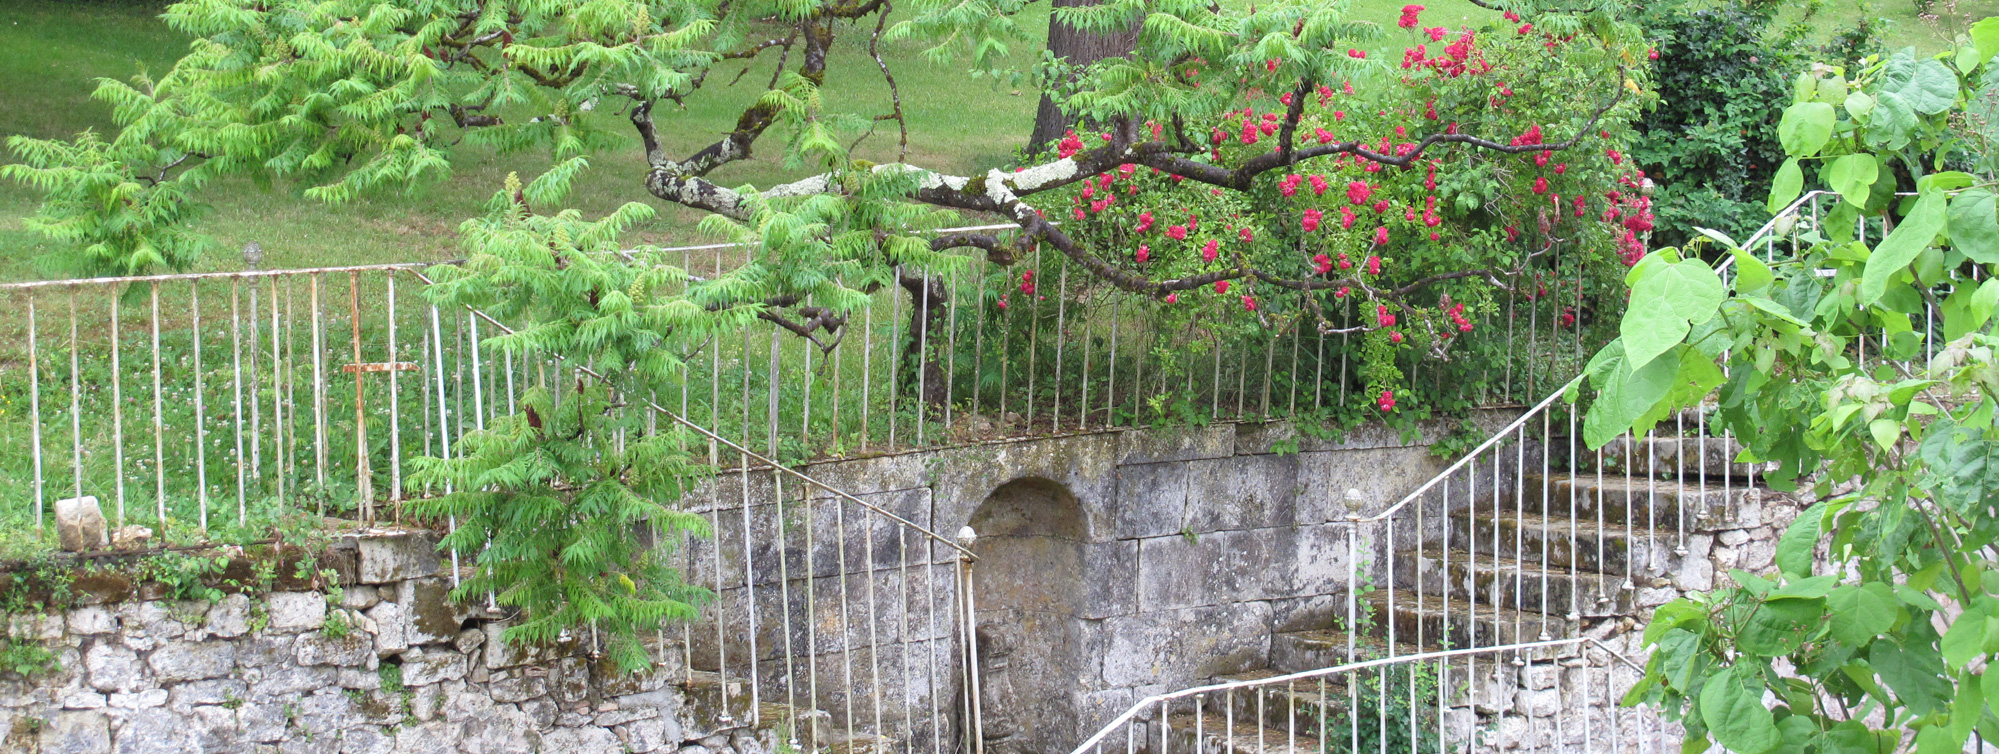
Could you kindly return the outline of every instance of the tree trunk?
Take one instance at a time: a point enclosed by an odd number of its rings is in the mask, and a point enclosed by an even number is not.
[[[1111,34],[1094,34],[1081,31],[1059,21],[1051,14],[1048,36],[1048,48],[1057,58],[1065,58],[1070,64],[1080,67],[1106,58],[1129,56],[1135,47],[1138,30],[1136,25],[1125,31]],[[1060,139],[1072,123],[1067,116],[1045,91],[1041,98],[1028,148],[1030,152],[1040,151]],[[1055,8],[1098,5],[1102,0],[1052,0]]]
[[[926,410],[940,410],[949,399],[943,367],[939,362],[939,354],[931,346],[931,336],[941,334],[950,296],[941,278],[897,266],[897,282],[911,297],[910,319],[907,329],[908,342],[904,346],[900,375],[906,394],[915,395]]]

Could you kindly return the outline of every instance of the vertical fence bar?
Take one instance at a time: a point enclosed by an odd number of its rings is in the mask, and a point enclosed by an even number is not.
[[[77,288],[71,285],[69,298],[70,360],[70,415],[72,434],[72,473],[74,485],[74,497],[83,497],[81,425],[79,365],[80,342],[78,336]],[[155,361],[157,365],[157,337],[154,345]],[[157,410],[158,403],[156,399],[156,438],[158,434]],[[157,314],[157,297],[155,296],[155,314]]]
[[[240,278],[231,278],[231,319],[233,415],[234,457],[239,515],[238,526],[247,525],[247,500],[243,432],[243,385],[244,375],[242,359]]]
[[[42,442],[43,433],[39,383],[40,377],[36,297],[31,291],[27,296],[28,302],[29,381],[30,388],[31,444],[33,475],[35,525],[38,533],[44,531],[45,507],[45,481]]]
[[[195,422],[195,446],[198,516],[201,530],[206,533],[208,522],[208,498],[206,456],[207,418],[205,408],[200,301],[199,294],[200,284],[198,280],[191,283],[190,293],[191,327],[194,380]]]
[[[163,399],[162,382],[159,289],[158,282],[150,284],[153,396],[153,417],[155,460],[156,503],[158,519],[164,536],[168,519],[165,481]]]
[[[120,331],[120,317],[119,297],[114,295],[111,299],[109,308],[111,357],[111,374],[113,410],[113,471],[117,521],[119,526],[126,526],[127,508],[124,449],[122,382],[122,337]],[[239,431],[239,442],[238,455],[241,455]]]

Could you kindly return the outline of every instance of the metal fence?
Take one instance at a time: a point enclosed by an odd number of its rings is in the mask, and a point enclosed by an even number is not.
[[[100,497],[114,526],[145,524],[162,536],[199,537],[215,526],[253,526],[260,515],[302,510],[367,521],[400,513],[397,502],[427,493],[405,480],[410,458],[448,456],[461,436],[514,409],[518,393],[572,367],[483,343],[505,326],[473,312],[440,310],[423,297],[425,265],[383,265],[0,284],[0,482],[0,518],[42,530],[58,498]],[[928,323],[911,313],[922,301],[891,285],[811,341],[765,321],[686,353],[686,372],[675,394],[649,396],[655,411],[676,414],[738,445],[710,456],[720,467],[735,466],[734,449],[784,462],[1154,423],[1255,420],[1371,410],[1374,396],[1360,396],[1357,335],[1322,332],[1298,312],[1243,314],[1230,297],[1204,295],[1176,305],[1107,288],[1056,256],[1037,253],[1008,269],[967,257],[924,287],[946,298]],[[1409,382],[1469,404],[1507,403],[1568,379],[1597,345],[1556,298],[1500,298],[1444,356],[1408,354],[1397,363]],[[715,275],[743,262],[742,249],[720,245],[669,250],[694,275]]]
[[[1350,569],[1345,594],[1343,665],[1271,678],[1242,680],[1147,698],[1074,752],[1099,754],[1106,745],[1132,752],[1278,751],[1287,754],[1370,751],[1615,751],[1676,748],[1680,734],[1654,711],[1620,710],[1616,702],[1637,679],[1642,657],[1627,658],[1601,640],[1619,641],[1628,655],[1644,653],[1622,621],[1647,617],[1640,591],[1685,587],[1683,568],[1709,554],[1693,540],[1723,530],[1768,524],[1769,491],[1759,481],[1769,466],[1739,460],[1741,444],[1710,425],[1706,409],[1683,411],[1643,435],[1627,434],[1592,452],[1581,442],[1579,407],[1563,398],[1583,377],[1564,383],[1440,473],[1391,506],[1370,512],[1363,501],[1350,501]],[[1794,202],[1742,245],[1771,263],[1796,265],[1798,252],[1813,243],[1836,193],[1816,192]],[[1854,341],[1856,358],[1903,365],[1934,356],[1941,323],[1933,303],[1906,332],[1921,334],[1920,343],[1884,331]],[[1554,667],[1556,682],[1535,688],[1545,706],[1479,697],[1479,685],[1510,684],[1538,668]],[[1877,242],[1890,228],[1862,220],[1855,232]],[[1732,276],[1732,257],[1717,267]]]
[[[803,460],[1166,422],[1207,422],[1324,415],[1354,403],[1369,407],[1351,334],[1321,332],[1296,313],[1243,316],[1219,295],[1175,305],[1102,287],[1063,260],[1036,255],[1008,269],[969,257],[927,279],[920,289],[948,299],[939,309],[889,284],[817,342],[765,321],[681,355],[687,368],[673,391],[633,398],[627,410],[645,411],[647,431],[685,427],[716,475],[686,506],[709,520],[714,537],[677,542],[682,573],[717,594],[698,622],[680,627],[681,683],[712,690],[723,719],[781,727],[796,745],[942,752],[977,745],[977,689],[969,547],[939,533],[923,511],[867,502],[798,471]],[[415,457],[452,458],[464,436],[513,411],[528,386],[597,377],[589,366],[493,346],[511,325],[476,311],[435,306],[424,295],[429,265],[407,264],[0,284],[0,518],[14,548],[48,546],[54,506],[66,498],[97,497],[120,538],[146,526],[154,544],[247,539],[298,513],[331,528],[410,519],[402,503],[438,492],[412,484],[408,472]],[[1504,403],[1567,379],[1596,346],[1554,295],[1495,299],[1448,359],[1408,358],[1408,378],[1469,403]],[[742,249],[724,245],[669,250],[694,275],[714,275],[744,261]],[[476,565],[452,552],[453,579]]]

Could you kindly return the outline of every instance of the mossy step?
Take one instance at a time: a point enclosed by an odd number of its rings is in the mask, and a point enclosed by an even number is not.
[[[1383,636],[1400,645],[1405,643],[1441,649],[1503,646],[1569,636],[1571,623],[1560,616],[1539,614],[1430,594],[1420,595],[1407,591],[1376,590],[1366,600],[1372,607],[1372,621],[1362,629],[1377,636]]]
[[[1395,566],[1395,583],[1399,591],[1445,594],[1454,599],[1564,617],[1607,617],[1635,614],[1635,592],[1627,588],[1624,574],[1613,575],[1558,566],[1550,569],[1537,563],[1454,549],[1446,551],[1435,543],[1422,550],[1404,550],[1398,554]]]
[[[1735,461],[1742,450],[1741,444],[1732,438],[1679,435],[1615,439],[1592,452],[1577,443],[1576,469],[1602,469],[1607,474],[1614,473],[1677,478],[1704,477],[1718,482],[1723,476],[1744,480],[1759,479],[1774,468],[1774,464]],[[1669,423],[1661,427],[1661,431],[1697,432],[1699,426],[1683,419],[1684,425]],[[1567,449],[1558,447],[1557,453]]]
[[[1207,696],[1202,701],[1202,711],[1220,711],[1233,714],[1237,721],[1260,720],[1264,726],[1279,730],[1316,733],[1321,720],[1329,715],[1336,716],[1346,708],[1350,675],[1336,674],[1242,688]],[[1288,674],[1271,669],[1261,669],[1213,679],[1218,683],[1262,681]]]
[[[1278,675],[1335,667],[1357,661],[1363,661],[1390,656],[1388,644],[1383,636],[1351,634],[1337,629],[1322,629],[1279,633],[1272,636],[1270,668],[1251,672]],[[1398,642],[1393,651],[1394,656],[1407,656],[1433,650],[1408,642]]]
[[[1516,559],[1527,562],[1608,574],[1656,574],[1668,571],[1678,559],[1676,549],[1679,535],[1675,530],[1606,523],[1586,527],[1572,519],[1508,512],[1496,516],[1491,513],[1464,510],[1451,513],[1450,546],[1467,554]]]
[[[1321,754],[1319,739],[1303,732],[1272,728],[1243,720],[1231,720],[1226,714],[1212,713],[1197,715],[1190,712],[1169,716],[1167,723],[1169,740],[1167,750],[1224,754]]]
[[[1728,521],[1763,490],[1743,480],[1710,477],[1706,479],[1666,479],[1585,471],[1529,475],[1523,482],[1523,493],[1517,503],[1500,505],[1501,513],[1509,509],[1577,520],[1579,528],[1593,529],[1596,522],[1615,525],[1648,526],[1676,530],[1683,525],[1698,526]]]

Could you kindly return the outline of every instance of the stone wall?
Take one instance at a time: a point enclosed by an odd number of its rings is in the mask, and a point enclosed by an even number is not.
[[[1344,614],[1349,583],[1381,581],[1369,541],[1349,542],[1350,517],[1378,513],[1445,468],[1426,443],[1443,434],[1432,426],[1415,443],[1377,427],[1334,441],[1309,438],[1279,423],[1093,433],[810,464],[803,471],[866,502],[864,506],[762,469],[723,473],[689,495],[683,506],[711,522],[711,536],[665,540],[692,582],[718,592],[699,622],[654,636],[668,664],[653,674],[628,678],[590,661],[587,636],[556,650],[526,653],[503,646],[499,616],[446,600],[449,583],[415,538],[357,539],[333,554],[347,588],[334,605],[315,591],[232,597],[214,605],[145,600],[87,606],[58,617],[21,619],[15,633],[59,648],[63,670],[50,678],[0,680],[9,751],[322,751],[333,752],[726,751],[762,754],[777,737],[819,739],[855,750],[872,735],[946,752],[958,752],[965,684],[960,580],[968,567],[977,605],[985,744],[997,754],[1064,751],[1143,697],[1270,665],[1279,635],[1333,626]],[[1461,725],[1507,747],[1552,748],[1575,733],[1552,722],[1545,669],[1482,682],[1485,702],[1461,708]],[[1706,584],[1717,567],[1764,567],[1785,515],[1759,509],[1691,533],[1681,583],[1642,584],[1637,598],[1652,605]],[[886,513],[948,536],[976,521],[980,562],[964,564],[949,547],[887,520]],[[352,632],[341,638],[322,630],[330,610],[348,617]],[[1485,411],[1474,419],[1490,431],[1515,414]],[[1627,625],[1605,623],[1595,629],[1628,643]],[[406,693],[383,688],[384,677],[399,676]]]
[[[998,530],[981,530],[975,574],[986,747],[995,752],[1064,752],[1142,697],[1269,665],[1274,635],[1329,626],[1345,614],[1350,577],[1367,584],[1373,574],[1353,575],[1350,545],[1366,559],[1370,542],[1349,543],[1348,516],[1374,514],[1438,474],[1449,462],[1429,450],[1444,428],[1430,425],[1413,443],[1381,426],[1362,429],[1336,441],[1303,437],[1285,422],[1093,433],[812,464],[803,470],[820,481],[947,537],[970,523],[993,527],[993,509],[1024,483],[1042,491],[1040,509],[1018,511]],[[956,555],[798,481],[751,469],[724,473],[688,498],[688,507],[714,522],[715,539],[688,541],[681,555],[693,582],[716,589],[721,597],[693,631],[693,667],[756,679],[766,699],[804,692],[812,672],[820,677],[815,705],[840,721],[850,709],[865,723],[878,703],[888,705],[880,733],[897,740],[956,739],[952,711],[964,685],[950,670],[961,653],[953,627]],[[1054,518],[1074,521],[1047,546],[1001,547],[1013,527]],[[943,710],[939,730],[904,727],[903,707]],[[1517,414],[1490,410],[1474,418],[1488,432]],[[741,560],[746,526],[752,570]],[[1056,560],[1019,556],[1034,551]]]
[[[1774,559],[1777,540],[1811,500],[1758,487],[1733,489],[1709,516],[1695,518],[1683,533],[1664,526],[1658,531],[1662,550],[1673,554],[1652,577],[1641,575],[1633,589],[1638,615],[1593,623],[1583,633],[1601,641],[1604,647],[1549,654],[1522,666],[1509,663],[1483,667],[1470,692],[1452,711],[1452,736],[1481,741],[1482,749],[1540,754],[1629,751],[1658,742],[1660,749],[1669,748],[1682,740],[1682,728],[1647,709],[1622,708],[1616,703],[1642,676],[1640,670],[1611,655],[1611,651],[1642,666],[1649,653],[1641,639],[1652,610],[1687,593],[1714,589],[1732,568],[1773,579],[1777,573]]]
[[[0,674],[0,751],[28,754],[312,752],[331,754],[565,752],[678,752],[682,754],[769,754],[776,729],[767,721],[719,725],[718,703],[743,709],[742,691],[671,662],[654,672],[631,677],[592,660],[580,642],[559,649],[528,651],[509,646],[500,636],[507,623],[446,600],[449,584],[426,536],[347,540],[331,557],[349,585],[339,592],[281,591],[257,595],[231,594],[216,602],[143,599],[144,594],[84,593],[81,606],[58,614],[13,617],[12,637],[53,649],[61,669],[30,678]]]

